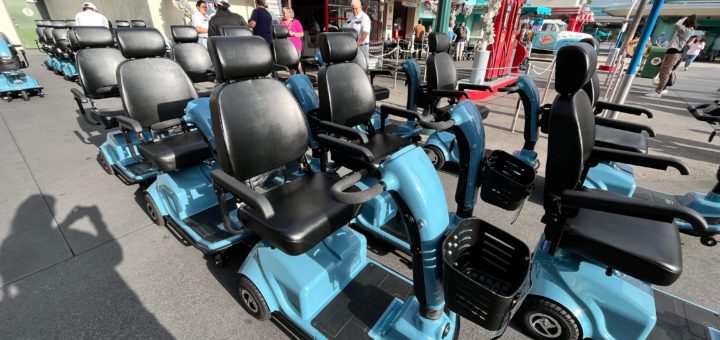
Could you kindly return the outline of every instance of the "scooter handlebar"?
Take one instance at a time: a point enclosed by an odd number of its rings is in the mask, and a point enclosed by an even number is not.
[[[354,192],[343,192],[353,186],[366,177],[368,173],[364,168],[363,170],[358,171],[344,177],[331,186],[331,196],[337,201],[346,204],[360,204],[368,201],[375,197],[384,191],[385,187],[384,183],[380,182],[377,183],[368,189]]]

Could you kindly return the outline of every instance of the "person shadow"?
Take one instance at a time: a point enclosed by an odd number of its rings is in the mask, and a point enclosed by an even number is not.
[[[47,237],[59,231],[54,227],[52,214],[38,210],[48,208],[54,212],[55,197],[36,194],[29,197],[19,206],[12,221],[10,233],[0,244],[0,277],[3,285],[0,291],[0,327],[3,331],[2,338],[93,338],[97,337],[170,339],[172,336],[142,302],[116,269],[123,259],[123,249],[110,233],[97,206],[77,206],[59,223],[61,236],[57,237]],[[33,253],[42,253],[45,248],[51,253],[57,253],[52,248],[62,247],[65,242],[64,257],[55,257],[54,263],[19,277],[17,263],[33,264]],[[89,220],[95,230],[95,234],[73,229],[73,225],[84,219]],[[73,253],[73,245],[98,245],[81,253]],[[71,257],[66,260],[69,248]],[[38,205],[44,201],[47,206]],[[46,244],[37,243],[44,240]]]

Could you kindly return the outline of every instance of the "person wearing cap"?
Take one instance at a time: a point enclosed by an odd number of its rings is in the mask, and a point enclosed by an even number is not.
[[[251,14],[249,22],[249,27],[253,29],[253,34],[261,37],[265,39],[269,44],[272,40],[271,29],[273,19],[271,13],[266,9],[266,5],[264,0],[255,0],[256,7]]]
[[[227,0],[220,0],[216,2],[216,12],[209,21],[208,30],[208,36],[222,36],[222,27],[227,26],[247,26],[247,23],[241,15],[234,13],[229,10],[230,4]]]
[[[358,46],[363,52],[367,61],[369,54],[369,37],[371,26],[371,22],[369,16],[362,11],[362,6],[360,0],[352,0],[351,5],[352,13],[347,20],[347,25],[357,31],[358,35]]]
[[[84,2],[82,5],[82,11],[76,14],[75,19],[76,26],[103,26],[109,29],[109,24],[108,19],[97,11],[97,7],[91,2]]]
[[[192,15],[192,25],[196,30],[199,36],[198,43],[202,44],[202,45],[207,47],[208,28],[210,17],[208,14],[208,7],[206,1],[202,0],[196,1],[196,7],[197,11]]]

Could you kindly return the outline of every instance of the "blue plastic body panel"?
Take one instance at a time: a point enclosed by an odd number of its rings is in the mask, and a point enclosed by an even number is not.
[[[139,162],[131,156],[130,147],[134,148],[137,155],[140,155],[137,146],[139,143],[135,134],[130,132],[130,137],[132,145],[128,145],[121,131],[108,132],[106,140],[100,147],[100,151],[104,156],[109,166],[113,166],[117,170],[123,172],[124,177],[129,179],[133,182],[140,182],[154,178],[157,174],[157,170],[153,169],[137,174],[128,169]]]

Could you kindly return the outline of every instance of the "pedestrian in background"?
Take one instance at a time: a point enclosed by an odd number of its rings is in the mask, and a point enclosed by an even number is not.
[[[686,58],[684,70],[687,71],[688,69],[700,53],[704,50],[705,46],[705,36],[698,36],[691,42],[687,52],[687,58]]]
[[[456,53],[456,61],[460,61],[463,59],[464,55],[465,48],[467,40],[467,30],[464,22],[458,26],[455,32],[457,36],[456,40],[457,44]]]
[[[247,23],[241,15],[234,13],[229,10],[231,4],[226,0],[219,0],[216,4],[216,12],[209,21],[208,36],[222,36],[222,27],[227,26],[247,26]]]
[[[272,16],[266,8],[265,0],[255,0],[256,8],[252,11],[248,26],[253,29],[253,34],[261,37],[265,39],[268,44],[272,41],[271,30],[272,20]]]
[[[84,2],[82,5],[82,11],[76,14],[75,19],[76,26],[103,26],[109,29],[109,24],[108,19],[97,11],[97,7],[91,2]]]
[[[371,26],[371,22],[369,16],[362,11],[362,6],[360,0],[351,0],[352,15],[347,20],[347,25],[357,31],[358,35],[358,48],[362,50],[365,56],[367,62],[369,54],[369,37]]]
[[[669,42],[667,50],[660,66],[660,72],[658,76],[659,81],[655,90],[648,93],[644,96],[659,98],[667,91],[665,88],[667,83],[674,68],[682,58],[682,51],[694,31],[696,24],[696,15],[691,15],[691,16],[683,18],[677,21],[674,27],[676,32]]]
[[[720,36],[719,36],[714,39],[714,41],[712,47],[711,57],[711,61],[714,61],[716,56],[719,54],[720,54]]]
[[[302,52],[303,44],[302,39],[304,36],[304,31],[300,21],[294,18],[294,10],[288,7],[283,7],[283,20],[279,23],[283,26],[288,27],[289,35],[288,40],[293,43],[297,51],[299,56],[302,56]],[[301,64],[298,64],[298,72],[303,73]],[[294,70],[291,70],[291,73],[294,73]]]
[[[198,43],[206,47],[207,47],[207,41],[210,16],[208,13],[208,6],[205,0],[200,0],[196,2],[196,12],[192,15],[191,22],[192,20],[192,25],[196,30],[199,36]]]

